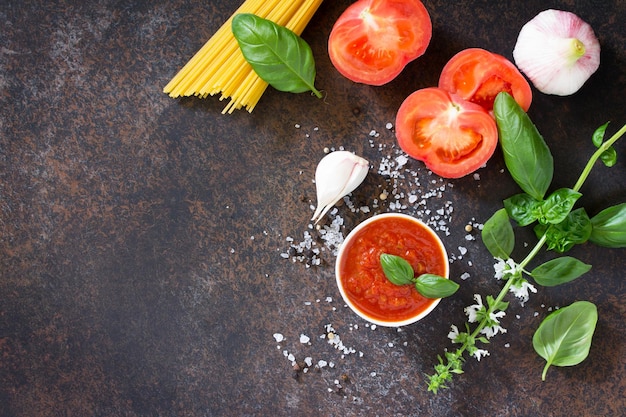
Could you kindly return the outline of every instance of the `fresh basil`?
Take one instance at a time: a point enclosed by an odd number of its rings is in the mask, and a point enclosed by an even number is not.
[[[541,205],[542,216],[538,219],[542,223],[556,224],[561,222],[565,219],[572,209],[575,203],[582,195],[582,194],[571,189],[567,188],[562,188],[551,193]]]
[[[384,273],[388,280],[396,285],[401,285],[414,284],[418,292],[425,297],[430,298],[441,298],[449,296],[455,293],[460,286],[455,282],[435,274],[423,274],[416,278],[414,276],[414,271],[409,262],[399,256],[384,253],[380,255],[380,262]]]
[[[591,269],[591,265],[586,264],[575,258],[566,256],[553,259],[533,269],[530,274],[539,285],[551,287],[566,283],[574,280],[587,272]]]
[[[503,153],[506,166],[512,177],[522,190],[537,200],[542,200],[553,178],[553,158],[547,145],[539,132],[528,116],[512,97],[509,93],[501,92],[496,97],[494,104],[494,112],[499,133],[499,140]]]
[[[621,248],[626,247],[626,203],[616,205],[606,208],[591,218],[592,229],[589,240],[596,245],[612,248]]]
[[[538,219],[538,213],[543,202],[537,200],[528,194],[524,193],[521,193],[504,200],[504,206],[510,218],[517,222],[519,226],[526,226],[531,224]]]
[[[321,99],[322,95],[314,86],[316,71],[314,58],[311,48],[302,38],[292,31],[271,21],[249,13],[242,13],[234,16],[231,26],[233,34],[239,45],[244,57],[258,75],[262,79],[279,91],[298,93],[311,91]]]
[[[617,159],[617,153],[614,147],[611,146],[603,152],[600,156],[600,158],[604,164],[608,167],[612,167],[616,163]],[[598,148],[602,146],[604,139],[605,133],[610,122],[608,122],[596,129],[596,130],[592,136],[592,141],[594,145]]]
[[[418,277],[415,282],[416,288],[420,294],[428,298],[441,298],[453,295],[459,288],[459,284],[449,279],[433,274],[423,274]]]
[[[573,366],[583,361],[588,355],[598,318],[597,309],[593,303],[586,301],[579,301],[555,311],[545,318],[533,336],[533,346],[536,352],[547,361],[542,374],[542,380],[545,380],[548,369],[551,365],[560,366]]]
[[[514,248],[515,242],[515,238],[512,226],[509,219],[506,209],[502,208],[494,213],[491,218],[485,222],[481,235],[483,243],[494,258],[507,259],[510,255]]]
[[[558,252],[563,253],[571,249],[574,245],[584,243],[590,238],[592,231],[592,224],[584,208],[581,208],[571,211],[566,218],[561,223],[548,225],[544,224],[539,224],[533,229],[539,238],[545,234],[548,250],[554,250]]]
[[[414,279],[414,271],[411,265],[403,258],[399,256],[384,253],[380,255],[380,262],[385,275],[389,281],[396,285],[404,285],[413,283]]]

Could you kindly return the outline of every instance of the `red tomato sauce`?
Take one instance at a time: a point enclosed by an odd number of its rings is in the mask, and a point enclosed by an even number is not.
[[[385,253],[403,257],[411,264],[416,276],[427,273],[445,276],[447,271],[446,258],[435,236],[421,225],[409,219],[390,217],[373,222],[359,231],[350,242],[350,246],[343,249],[345,253],[339,266],[341,281],[345,292],[352,304],[368,316],[381,321],[400,321],[414,317],[429,307],[435,300],[424,297],[411,285],[398,286],[390,282],[385,276],[380,263],[380,254]]]

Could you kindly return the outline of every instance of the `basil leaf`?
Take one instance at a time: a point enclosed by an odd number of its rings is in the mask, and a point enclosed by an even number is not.
[[[591,265],[586,264],[573,257],[562,257],[553,259],[533,269],[530,274],[539,285],[551,287],[572,281],[589,271],[591,269]]]
[[[322,95],[314,86],[316,73],[314,57],[310,46],[300,37],[292,31],[271,21],[249,13],[235,15],[231,24],[233,34],[239,45],[244,57],[258,75],[262,79],[280,91],[297,93],[312,91],[320,99]]]
[[[547,145],[535,126],[524,111],[508,93],[501,92],[496,97],[494,104],[494,113],[498,128],[500,145],[503,151],[505,164],[512,177],[522,190],[537,200],[542,200],[553,178],[553,158]]]
[[[433,274],[424,274],[419,276],[415,282],[416,290],[422,295],[428,298],[440,298],[447,297],[455,293],[459,288],[459,284],[449,279]]]
[[[566,188],[562,188],[555,191],[545,200],[541,206],[542,216],[538,219],[542,223],[549,223],[554,224],[562,222],[570,212],[576,202],[582,195],[582,194],[571,189]]]
[[[608,167],[614,166],[617,160],[617,153],[614,147],[612,146],[603,152],[600,156],[601,161]],[[610,122],[608,122],[596,129],[596,130],[592,136],[592,141],[594,145],[598,148],[602,146],[604,139],[605,133]]]
[[[592,230],[589,239],[594,244],[611,248],[621,248],[626,247],[626,203],[622,203],[605,209],[593,217],[591,219]]]
[[[503,201],[506,210],[509,216],[521,226],[526,226],[531,224],[537,220],[538,216],[537,212],[541,206],[542,202],[535,199],[527,193],[521,193],[513,196]]]
[[[503,208],[495,212],[491,218],[485,222],[481,235],[484,244],[494,258],[508,259],[514,248],[515,240],[513,229],[508,216],[506,209]]]
[[[584,243],[589,239],[592,232],[592,224],[584,208],[580,208],[569,213],[567,217],[561,223],[548,225],[539,224],[533,229],[539,239],[545,234],[548,250],[554,250],[561,253],[568,251],[575,245]]]
[[[408,261],[399,256],[382,253],[380,256],[380,260],[383,271],[388,280],[397,285],[404,285],[412,283],[414,280],[414,270]]]
[[[599,148],[602,144],[604,142],[604,138],[609,122],[608,122],[603,125],[597,128],[594,132],[592,136],[592,142],[596,148]]]
[[[583,361],[588,355],[598,318],[596,305],[587,301],[579,301],[555,311],[545,318],[533,336],[533,346],[536,352],[547,361],[542,374],[542,380],[545,380],[547,370],[551,365],[560,366],[573,366]]]

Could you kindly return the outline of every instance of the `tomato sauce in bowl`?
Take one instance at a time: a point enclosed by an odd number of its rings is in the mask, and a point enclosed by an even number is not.
[[[430,227],[413,217],[403,214],[387,213],[372,217],[358,225],[346,238],[340,247],[335,268],[337,283],[343,299],[356,314],[373,323],[391,327],[403,326],[420,320],[436,307],[440,300],[427,298],[421,295],[413,285],[398,286],[390,282],[384,274],[380,261],[380,255],[386,253],[402,257],[410,263],[416,276],[426,273],[435,274],[448,278],[449,268],[447,253],[440,239]]]

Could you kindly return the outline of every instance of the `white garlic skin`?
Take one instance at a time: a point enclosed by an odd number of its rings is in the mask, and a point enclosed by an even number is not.
[[[600,45],[591,26],[571,12],[551,9],[542,12],[525,24],[520,31],[513,53],[514,60],[519,69],[526,75],[537,89],[546,94],[566,96],[577,92],[598,68],[600,63]]]
[[[311,220],[317,223],[339,200],[353,191],[363,182],[369,170],[369,162],[363,158],[347,151],[334,151],[322,158],[318,164],[316,171],[315,178],[318,205]]]

